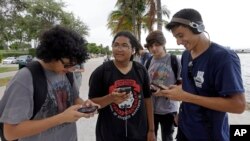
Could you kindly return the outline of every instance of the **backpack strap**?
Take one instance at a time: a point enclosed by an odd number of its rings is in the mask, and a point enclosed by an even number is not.
[[[181,80],[178,80],[178,69],[179,69],[178,65],[177,56],[172,54],[170,55],[171,59],[171,67],[174,73],[176,79],[176,83],[174,83],[178,85],[181,84]]]
[[[143,85],[144,80],[143,82],[144,78],[144,77],[143,73],[144,75],[143,69],[143,65],[135,61],[133,61],[133,63],[135,70],[137,76],[138,74],[139,78],[139,79]],[[152,57],[150,60],[151,62]]]
[[[48,90],[47,89],[47,82],[46,78],[45,73],[41,64],[37,61],[34,61],[26,65],[26,66],[30,71],[32,75],[33,83],[34,92],[33,97],[34,103],[33,114],[31,118],[32,120],[36,114],[41,108],[43,104],[45,101],[47,94]]]
[[[68,72],[67,74],[66,72],[66,77],[67,77],[72,87],[74,83],[74,79],[73,72]]]
[[[151,59],[152,61],[153,56],[150,56],[146,62],[145,67],[147,69],[147,71],[150,65]]]
[[[108,84],[111,77],[112,69],[111,71],[111,66],[112,60],[110,60],[103,63],[103,68],[102,77],[103,81],[102,81],[104,85],[104,92],[108,92],[109,91],[108,88]]]
[[[33,87],[34,91],[33,96],[34,103],[33,114],[31,118],[32,120],[34,117],[41,108],[45,101],[48,91],[47,81],[44,70],[41,64],[38,61],[34,61],[30,63],[25,66],[30,70],[32,76],[33,82]],[[66,75],[72,87],[74,81],[73,74],[71,71],[70,73],[66,73]]]
[[[171,58],[171,67],[174,73],[176,79],[177,79],[178,65],[177,59],[176,55],[171,54],[170,56]]]

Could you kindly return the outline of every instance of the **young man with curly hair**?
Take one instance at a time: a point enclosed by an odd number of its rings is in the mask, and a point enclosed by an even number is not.
[[[33,94],[35,95],[33,87],[33,79],[30,70],[26,67],[22,68],[13,78],[9,83],[0,104],[0,110],[1,116],[0,121],[4,123],[4,132],[5,138],[9,140],[30,141],[77,141],[76,121],[81,117],[90,118],[94,113],[87,114],[76,111],[82,107],[93,105],[96,105],[89,100],[84,101],[79,96],[79,92],[75,84],[76,83],[71,84],[66,74],[70,68],[85,61],[86,57],[87,57],[85,40],[77,33],[69,29],[59,26],[55,26],[42,34],[39,45],[36,50],[37,60],[42,67],[43,68],[47,83],[47,93],[45,93],[46,97],[39,111],[34,115],[33,110],[36,104],[33,98]]]

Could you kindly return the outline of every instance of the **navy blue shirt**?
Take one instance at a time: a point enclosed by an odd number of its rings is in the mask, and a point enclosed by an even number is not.
[[[243,93],[244,91],[243,84],[241,76],[241,69],[240,62],[239,58],[236,53],[219,45],[213,42],[208,49],[202,54],[193,60],[189,52],[185,51],[182,56],[182,87],[184,91],[195,94],[203,96],[214,97],[226,97],[238,93]],[[184,133],[187,138],[192,141],[207,141],[211,140],[222,141],[229,141],[229,129],[228,116],[226,112],[222,112],[209,109],[190,103],[183,102],[180,107],[179,120],[179,124],[180,128]]]

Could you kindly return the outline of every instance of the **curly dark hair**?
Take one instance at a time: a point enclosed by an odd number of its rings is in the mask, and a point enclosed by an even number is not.
[[[67,58],[72,62],[74,62],[80,64],[86,61],[88,55],[87,53],[87,49],[86,44],[87,46],[87,41],[81,36],[76,32],[70,29],[58,25],[46,31],[42,34],[40,38],[40,42],[36,50],[36,53],[37,57],[45,62],[50,62],[54,60],[58,60],[62,58]]]

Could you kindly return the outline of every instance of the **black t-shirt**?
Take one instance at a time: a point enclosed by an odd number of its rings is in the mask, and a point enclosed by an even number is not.
[[[121,141],[125,140],[132,141],[145,141],[147,136],[147,131],[148,127],[147,122],[147,118],[145,105],[144,98],[149,98],[151,95],[148,76],[146,69],[140,64],[136,62],[133,62],[133,66],[131,70],[126,74],[122,74],[115,66],[112,61],[105,63],[96,69],[92,74],[90,80],[89,98],[101,97],[105,95],[110,94],[114,89],[122,87],[131,87],[132,91],[131,90],[129,99],[122,103],[118,105],[113,103],[100,110],[96,127],[96,141]]]

